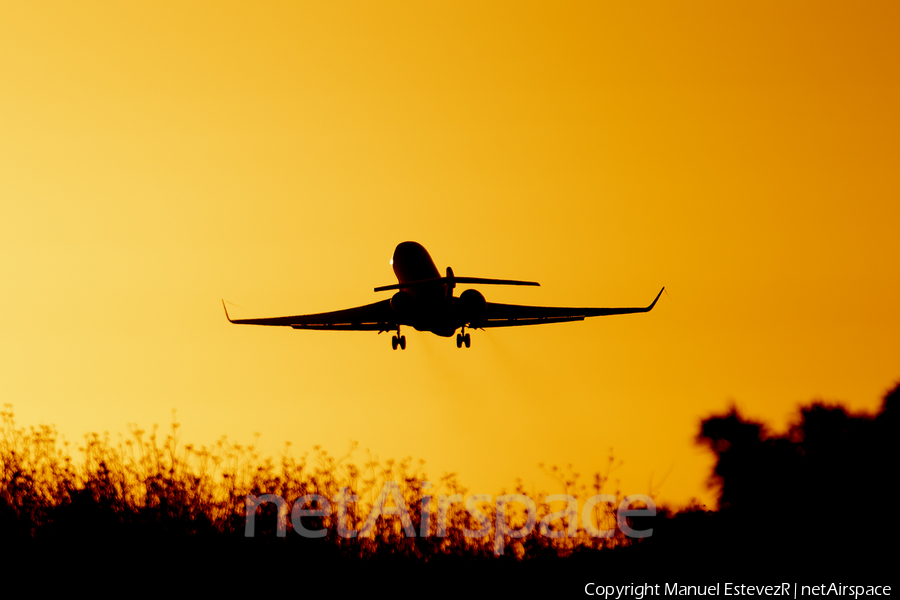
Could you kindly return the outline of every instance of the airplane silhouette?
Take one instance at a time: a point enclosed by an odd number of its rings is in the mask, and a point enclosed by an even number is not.
[[[511,305],[487,302],[481,292],[468,288],[457,297],[452,294],[457,283],[538,286],[538,282],[455,276],[451,268],[447,267],[446,276],[442,277],[426,249],[416,242],[408,241],[398,244],[390,261],[399,283],[373,288],[377,291],[398,290],[391,298],[363,306],[337,311],[306,315],[247,319],[231,319],[223,300],[226,316],[230,323],[275,326],[289,326],[295,329],[397,332],[392,338],[392,349],[406,349],[406,337],[400,333],[401,325],[410,326],[419,331],[429,331],[441,337],[452,337],[458,328],[462,331],[456,335],[457,347],[470,347],[471,339],[465,328],[478,329],[541,324],[583,320],[587,317],[650,312],[656,304],[664,287],[650,305],[644,308],[565,308]]]

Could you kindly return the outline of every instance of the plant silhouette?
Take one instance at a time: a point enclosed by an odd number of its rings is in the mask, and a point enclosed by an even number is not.
[[[481,504],[482,522],[465,509],[466,490],[453,472],[431,481],[422,462],[368,459],[360,467],[352,460],[355,444],[344,457],[334,457],[318,447],[296,458],[287,446],[278,463],[259,455],[254,445],[232,444],[224,437],[211,447],[180,445],[177,421],[165,437],[132,426],[128,436],[113,444],[108,434],[87,434],[75,460],[52,426],[17,428],[10,405],[0,415],[0,531],[5,542],[35,548],[84,552],[85,548],[154,552],[181,547],[193,563],[226,564],[240,556],[250,566],[307,564],[320,569],[373,569],[417,567],[422,577],[448,577],[464,568],[509,578],[528,578],[536,564],[549,573],[581,573],[601,565],[622,575],[669,577],[697,565],[738,570],[754,565],[783,566],[799,555],[817,568],[850,569],[888,564],[881,547],[896,534],[896,520],[887,497],[895,460],[890,445],[900,384],[887,394],[877,415],[852,414],[840,406],[817,402],[802,408],[788,431],[775,435],[763,424],[743,417],[737,409],[702,420],[696,442],[714,452],[716,461],[710,482],[719,495],[716,511],[694,504],[677,512],[663,508],[656,517],[629,517],[627,523],[637,529],[653,529],[653,536],[640,540],[627,537],[617,527],[613,504],[597,504],[591,518],[595,526],[616,532],[609,537],[592,536],[582,522],[569,531],[574,510],[561,514],[559,503],[540,502],[546,493],[536,495],[536,523],[553,513],[559,515],[544,528],[535,526],[522,537],[500,534],[505,551],[497,554],[496,506]],[[588,498],[608,491],[616,461],[610,457],[608,469],[587,482],[571,467],[544,469],[561,487],[553,492],[574,496],[580,508]],[[340,530],[361,531],[379,495],[390,482],[409,509],[409,523],[390,513],[373,520],[370,535],[342,535]],[[296,510],[322,509],[322,498],[334,504],[343,493],[359,500],[344,504],[342,514],[290,516],[291,502],[305,496]],[[262,502],[254,508],[255,535],[247,537],[247,497],[281,496],[287,503]],[[509,504],[505,522],[511,532],[527,523],[522,505]],[[296,534],[300,527],[322,533],[315,539]],[[485,537],[468,537],[462,532],[487,527]],[[514,492],[528,496],[521,482]]]
[[[718,512],[707,511],[695,506],[670,517],[655,541],[671,552],[673,539],[679,539],[681,549],[690,548],[693,556],[721,566],[736,565],[744,561],[768,565],[795,574],[800,565],[809,570],[839,572],[885,564],[890,554],[883,551],[896,535],[896,521],[889,495],[896,461],[891,447],[895,431],[893,416],[900,391],[898,384],[885,396],[881,410],[876,415],[852,414],[840,406],[817,402],[800,409],[798,417],[784,435],[773,434],[765,425],[742,417],[735,407],[723,415],[703,419],[696,441],[713,451],[717,459],[709,484],[718,491]]]

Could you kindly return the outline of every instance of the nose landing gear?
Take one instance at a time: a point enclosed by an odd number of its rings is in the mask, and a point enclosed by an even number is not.
[[[457,334],[456,341],[457,347],[461,348],[464,343],[467,349],[471,344],[471,339],[469,334],[465,333],[465,329],[463,326],[461,334]]]

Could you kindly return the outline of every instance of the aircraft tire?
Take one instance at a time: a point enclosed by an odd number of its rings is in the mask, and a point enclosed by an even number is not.
[[[470,348],[471,342],[470,334],[466,333],[463,337],[463,341],[466,347],[466,348]]]
[[[406,340],[405,336],[401,336],[399,339],[399,345],[402,350],[405,350],[406,346]]]
[[[461,334],[457,334],[456,340],[456,344],[458,348],[462,348],[463,338]]]
[[[398,336],[392,336],[392,342],[391,340],[392,345],[392,349],[395,350],[397,349],[399,341],[397,337]]]

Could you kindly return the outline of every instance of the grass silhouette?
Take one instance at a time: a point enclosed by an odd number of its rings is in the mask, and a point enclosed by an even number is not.
[[[798,574],[798,556],[803,557],[804,572],[854,575],[861,569],[886,573],[897,524],[889,498],[895,458],[891,448],[899,385],[887,394],[878,415],[850,414],[840,406],[817,403],[801,408],[792,428],[780,436],[733,410],[701,421],[697,442],[717,455],[710,483],[719,492],[716,511],[693,504],[679,511],[661,508],[657,516],[628,517],[626,523],[637,529],[654,529],[651,538],[631,539],[616,525],[615,504],[598,503],[586,525],[569,506],[538,493],[532,529],[520,535],[528,515],[523,503],[508,503],[504,530],[498,536],[495,499],[487,495],[476,516],[466,509],[467,490],[453,472],[431,481],[422,462],[368,459],[359,466],[352,458],[355,448],[336,458],[318,446],[296,458],[288,444],[277,462],[259,455],[255,445],[234,444],[223,437],[210,448],[182,444],[177,421],[163,437],[156,426],[149,433],[132,425],[126,437],[113,444],[108,435],[88,434],[76,449],[59,440],[54,426],[17,427],[11,405],[0,414],[0,531],[7,545],[31,550],[127,556],[130,551],[216,566],[239,564],[247,576],[304,565],[321,576],[304,580],[304,587],[318,581],[326,592],[348,569],[378,579],[386,572],[419,573],[420,582],[465,583],[459,574],[476,572],[495,581],[517,582],[532,591],[543,585],[550,591],[580,590],[585,574],[602,573],[661,580],[693,572]],[[606,492],[617,463],[611,456],[606,471],[586,480],[570,466],[544,468],[560,485],[555,492],[574,497],[579,514],[587,499]],[[367,519],[384,491],[398,494],[409,515],[384,514],[367,525]],[[252,505],[254,535],[248,538],[248,496],[263,499],[268,495],[285,499]],[[608,538],[590,534],[591,525],[613,532]],[[325,499],[332,506],[331,514],[315,514]],[[396,508],[396,501],[381,499],[385,514]],[[294,508],[308,512],[291,515],[293,501],[307,497]],[[300,529],[319,532],[316,538],[297,534]],[[513,493],[529,496],[520,481]],[[339,506],[348,495],[359,499]],[[487,534],[466,536],[466,530]]]
[[[107,435],[87,434],[73,459],[69,443],[60,443],[54,426],[18,428],[10,405],[0,414],[0,526],[7,541],[102,543],[143,544],[188,539],[281,547],[297,553],[336,558],[368,559],[399,558],[425,562],[438,558],[466,560],[495,559],[496,508],[491,497],[477,507],[484,517],[475,517],[462,502],[468,491],[452,472],[431,483],[421,462],[370,459],[358,467],[348,454],[337,459],[318,446],[296,459],[287,445],[278,463],[260,456],[255,446],[229,443],[223,436],[212,448],[179,443],[179,424],[175,421],[164,438],[155,426],[150,432],[132,426],[128,437],[114,444]],[[286,500],[282,521],[294,500],[313,494],[333,502],[344,493],[358,498],[358,502],[346,503],[344,529],[359,533],[386,482],[394,482],[405,504],[415,535],[408,536],[398,516],[385,515],[376,519],[370,535],[341,536],[336,515],[299,517],[300,524],[308,530],[327,532],[319,539],[305,538],[291,531],[291,518],[279,536],[279,506],[273,502],[261,503],[255,510],[253,539],[246,538],[247,498],[275,495]],[[537,523],[561,508],[541,501],[547,494],[537,496],[535,526],[522,538],[504,537],[504,558],[566,557],[580,549],[614,548],[634,543],[618,529],[611,537],[595,538],[578,526],[573,537],[565,535],[566,519],[578,518],[570,513],[549,523],[543,536]],[[546,471],[558,479],[565,493],[583,503],[588,497],[602,492],[610,474],[595,474],[590,485],[571,469],[550,468]],[[615,505],[600,503],[594,509],[594,522],[606,530],[615,524]],[[512,531],[526,524],[525,509],[514,502],[507,507],[505,522]],[[427,536],[423,528],[423,498],[430,497]],[[465,536],[465,530],[484,530],[484,536]],[[314,500],[297,508],[321,508]],[[521,482],[513,493],[527,495]]]

